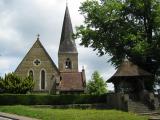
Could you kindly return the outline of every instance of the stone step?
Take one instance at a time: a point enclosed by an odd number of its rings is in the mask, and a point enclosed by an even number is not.
[[[148,109],[141,109],[133,108],[129,108],[129,110],[136,111],[152,111]]]
[[[130,105],[127,107],[131,108],[135,108],[146,109],[150,109],[146,106],[138,106],[134,105],[136,106],[130,106]]]
[[[143,107],[139,107],[133,106],[135,107],[127,107],[129,108],[134,109],[147,110],[151,110],[149,108]]]
[[[142,114],[143,113],[144,114],[145,113],[149,113],[153,111],[145,110],[134,110],[130,109],[129,112],[132,112]]]
[[[138,113],[148,113],[153,111],[149,109],[148,106],[147,106],[144,104],[139,102],[135,102],[130,100],[128,104],[128,111]]]
[[[160,116],[153,116],[149,117],[149,119],[147,120],[160,120]]]
[[[130,107],[135,107],[144,108],[148,108],[148,106],[144,105],[127,105]]]
[[[134,107],[129,107],[127,108],[132,109],[145,110],[151,110],[147,108]]]

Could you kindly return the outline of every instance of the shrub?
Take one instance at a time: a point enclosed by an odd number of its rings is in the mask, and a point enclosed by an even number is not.
[[[0,93],[3,93],[4,91],[4,89],[2,89],[2,84],[3,80],[2,82],[3,78],[1,76],[0,79]]]
[[[2,78],[0,78],[0,88],[5,91],[2,91],[6,93],[21,94],[26,94],[28,92],[32,91],[34,86],[34,83],[32,79],[30,78],[32,77],[27,77],[23,79],[19,77],[13,73],[8,73],[10,74],[5,75],[4,79]]]

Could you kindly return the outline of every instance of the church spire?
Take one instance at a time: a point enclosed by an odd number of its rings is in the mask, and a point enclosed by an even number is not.
[[[59,48],[59,53],[77,53],[77,49],[76,47],[75,40],[73,38],[73,30],[70,16],[68,6],[66,3],[66,7],[65,14],[63,24],[61,35],[61,38]]]

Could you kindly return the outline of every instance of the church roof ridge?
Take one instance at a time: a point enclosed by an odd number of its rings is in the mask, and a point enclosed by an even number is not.
[[[45,52],[52,63],[52,64],[56,69],[58,71],[59,73],[59,71],[56,65],[52,59],[49,54],[44,47],[40,41],[41,40],[37,38],[37,40],[40,44],[42,48]]]
[[[35,45],[37,42],[39,44],[46,54],[52,63],[52,64],[56,69],[59,74],[59,71],[56,65],[53,61],[52,59],[42,44],[40,40],[40,36],[39,38],[40,35],[38,33],[36,41],[34,43],[31,48],[30,48],[25,56],[21,62],[18,66],[15,71],[16,72],[18,68],[22,63],[28,55],[31,50]]]

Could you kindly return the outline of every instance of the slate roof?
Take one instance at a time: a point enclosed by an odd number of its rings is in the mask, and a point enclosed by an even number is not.
[[[61,79],[60,84],[58,89],[61,91],[84,91],[84,83],[82,75],[82,72],[61,72],[60,75],[61,75]]]
[[[59,48],[59,53],[64,53],[68,52],[66,53],[70,52],[73,53],[77,53],[77,49],[76,47],[75,40],[73,38],[73,32],[71,20],[69,12],[68,6],[66,6],[65,14],[63,24],[62,30],[60,43]]]
[[[143,77],[148,76],[152,76],[152,74],[144,70],[127,59],[128,60],[124,60],[123,62],[117,70],[116,73],[106,82],[112,82],[114,79],[122,77],[141,77],[139,76]]]

